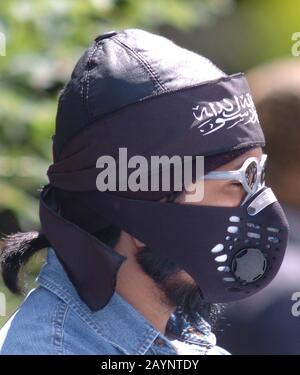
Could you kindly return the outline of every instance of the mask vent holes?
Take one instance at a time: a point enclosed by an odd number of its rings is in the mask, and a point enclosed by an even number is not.
[[[259,230],[261,228],[260,225],[256,224],[252,222],[247,222],[247,225],[249,228]]]
[[[227,259],[227,255],[225,254],[223,255],[217,256],[215,259],[216,262],[221,263],[226,261]]]
[[[227,229],[228,232],[231,233],[238,233],[239,229],[239,227],[237,226],[229,226]]]
[[[230,268],[227,266],[220,266],[216,268],[218,269],[217,270],[220,272],[230,272]]]
[[[219,243],[220,244],[218,244],[211,249],[211,252],[214,253],[218,253],[222,251],[223,251],[224,247],[224,245]]]
[[[229,219],[230,222],[240,222],[241,218],[237,216],[231,216]]]
[[[279,242],[279,238],[275,236],[268,236],[268,238],[267,238],[269,242],[273,243],[274,244],[278,244]]]
[[[251,238],[260,239],[261,237],[262,236],[258,233],[252,232],[247,232],[247,236]]]
[[[267,227],[267,230],[271,232],[278,233],[279,231],[279,229],[277,228],[271,227]]]
[[[233,282],[236,280],[234,278],[230,277],[223,277],[223,281],[228,282]]]

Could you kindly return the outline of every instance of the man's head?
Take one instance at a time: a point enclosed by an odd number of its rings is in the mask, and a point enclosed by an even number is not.
[[[260,156],[265,142],[245,76],[241,73],[228,76],[204,57],[182,48],[166,38],[138,29],[128,29],[98,37],[80,59],[59,99],[56,133],[53,140],[54,162],[48,169],[50,187],[43,190],[41,202],[41,220],[44,230],[70,270],[80,293],[94,309],[107,303],[112,293],[117,272],[124,261],[123,270],[138,250],[140,254],[135,260],[167,291],[167,303],[175,305],[183,304],[191,285],[182,285],[186,290],[181,291],[165,281],[179,282],[196,280],[206,301],[223,302],[238,299],[257,292],[274,276],[282,258],[286,235],[286,222],[272,190],[265,187],[260,191],[254,191],[245,179],[232,178],[222,181],[215,179],[215,175],[231,167],[230,176],[236,175],[236,164],[246,155]],[[189,205],[184,204],[185,194],[177,195],[174,202],[164,202],[162,191],[121,189],[112,194],[98,193],[97,169],[104,166],[97,161],[104,155],[118,166],[119,174],[116,178],[120,183],[120,170],[124,164],[117,154],[121,147],[127,149],[129,157],[142,156],[146,164],[154,156],[187,156],[204,155],[211,171],[206,175],[204,199]],[[280,251],[279,256],[271,256],[272,249],[263,251],[268,244],[265,221],[282,228],[282,233],[273,240],[274,251]],[[115,251],[104,246],[105,238],[111,243],[109,224],[122,228],[122,234]],[[68,251],[64,242],[57,237],[57,229],[61,232],[62,238],[72,241],[73,257]],[[252,194],[249,206],[239,205],[244,198],[240,182],[247,191],[247,198]],[[155,267],[170,261],[162,272],[169,274],[168,279]],[[84,233],[64,222],[63,218],[84,229]],[[53,210],[53,189],[60,218]],[[264,233],[248,233],[248,224],[259,230]],[[99,232],[101,242],[95,244],[92,234]],[[148,259],[144,244],[156,256]],[[174,263],[181,271],[174,277]],[[231,220],[237,220],[240,224],[230,224]],[[254,157],[254,166],[260,166]]]

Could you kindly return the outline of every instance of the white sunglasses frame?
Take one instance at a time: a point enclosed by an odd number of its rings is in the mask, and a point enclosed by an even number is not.
[[[212,171],[204,175],[204,179],[219,180],[235,180],[240,182],[244,188],[247,194],[241,205],[244,205],[252,195],[256,192],[258,188],[261,188],[265,186],[265,182],[261,183],[261,176],[263,171],[264,171],[267,158],[267,154],[262,154],[261,160],[255,157],[250,157],[245,160],[242,166],[238,170],[222,171]],[[246,174],[245,174],[248,167],[252,162],[255,162],[257,167],[257,177],[255,183],[251,189],[247,183]]]

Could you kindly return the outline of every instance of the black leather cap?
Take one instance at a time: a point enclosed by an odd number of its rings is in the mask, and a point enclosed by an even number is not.
[[[119,109],[129,104],[150,96],[206,81],[213,80],[226,75],[209,60],[202,56],[177,45],[170,39],[141,29],[129,28],[121,31],[109,31],[96,37],[93,43],[83,54],[77,63],[69,81],[60,95],[56,123],[56,133],[54,137],[54,152],[59,153],[65,143],[82,128],[101,116]]]

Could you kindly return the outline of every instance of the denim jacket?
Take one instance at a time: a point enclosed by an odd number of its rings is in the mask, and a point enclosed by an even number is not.
[[[107,305],[102,309],[96,312],[92,312],[79,296],[52,248],[48,247],[47,260],[43,266],[37,278],[38,286],[30,291],[21,305],[0,331],[0,354],[125,354],[129,355],[136,354],[148,355],[169,354],[229,354],[227,351],[217,346],[215,335],[211,332],[209,324],[202,319],[196,326],[192,326],[183,317],[179,310],[175,310],[168,322],[169,336],[162,335],[160,331],[150,324],[150,322],[119,294],[115,292]]]

